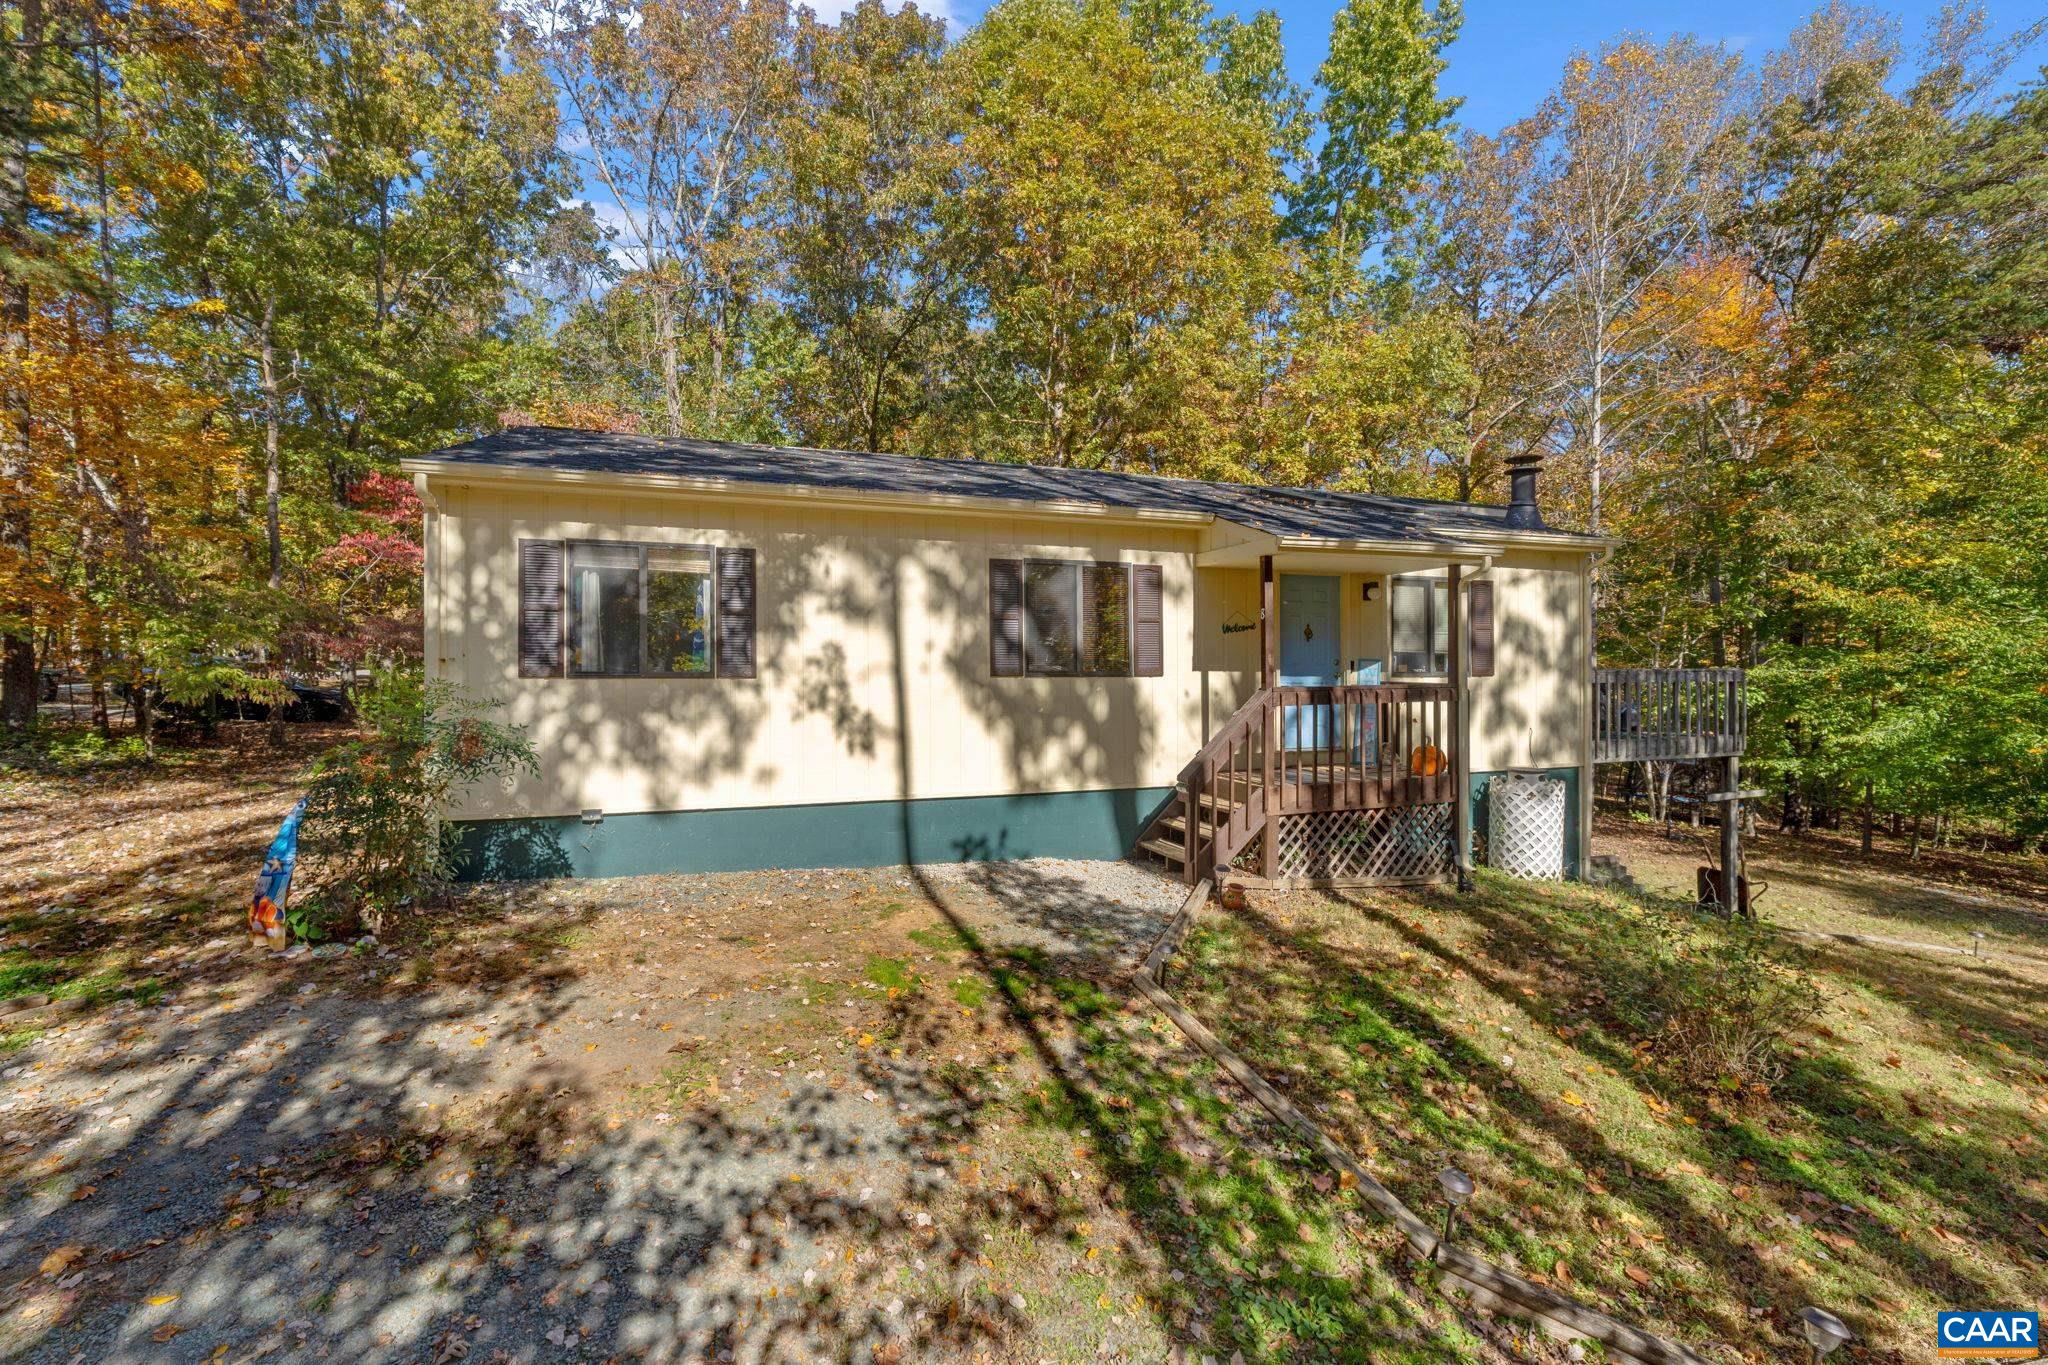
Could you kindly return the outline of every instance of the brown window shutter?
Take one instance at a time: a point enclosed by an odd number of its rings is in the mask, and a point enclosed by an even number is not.
[[[564,647],[564,547],[561,541],[524,539],[518,540],[518,677],[556,677],[562,674]]]
[[[1162,568],[1157,565],[1141,564],[1132,566],[1131,594],[1133,625],[1132,669],[1134,676],[1155,677],[1163,675],[1162,602]]]
[[[1469,676],[1480,677],[1493,676],[1495,669],[1494,582],[1483,579],[1470,583],[1468,597],[1469,629]]]
[[[755,550],[726,548],[717,552],[717,674],[722,677],[751,678],[756,676],[757,597]]]
[[[1024,670],[1023,635],[1023,567],[1021,561],[992,559],[990,563],[990,619],[991,625],[990,668],[991,676],[1021,676]]]

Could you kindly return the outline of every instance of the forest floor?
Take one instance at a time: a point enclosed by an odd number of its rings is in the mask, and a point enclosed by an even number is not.
[[[0,1004],[44,995],[55,1004],[0,1018],[0,1355],[37,1361],[827,1359],[1556,1361],[1568,1351],[1449,1300],[1310,1155],[1124,988],[1130,966],[1178,902],[1180,887],[1122,863],[653,878],[475,887],[379,944],[278,958],[245,948],[241,921],[256,862],[310,757],[339,732],[300,726],[281,757],[250,727],[226,726],[218,742],[139,766],[114,754],[0,768]],[[1983,958],[1829,938],[1779,943],[1811,966],[1826,996],[1764,1100],[1682,1090],[1603,1021],[1634,968],[1616,926],[1687,925],[1677,907],[1486,879],[1476,897],[1409,892],[1262,898],[1243,916],[1208,915],[1167,976],[1174,991],[1420,1209],[1434,1209],[1433,1172],[1456,1160],[1481,1180],[1465,1234],[1497,1258],[1734,1361],[1784,1359],[1789,1312],[1810,1301],[1842,1311],[1879,1361],[1919,1351],[1936,1306],[2032,1303],[2048,1254],[2040,1138],[2048,1103],[2048,931],[2021,866],[1976,883],[1960,862],[1908,889],[1820,840],[1755,849],[1771,925],[1965,947]],[[1652,889],[1689,886],[1697,851],[1619,822],[1601,835]]]
[[[256,864],[308,758],[337,734],[294,726],[292,751],[273,755],[253,727],[226,726],[218,743],[140,766],[113,755],[0,769],[0,1002],[50,996],[55,1006],[0,1017],[0,1356],[37,1361],[807,1359],[1034,1361],[1307,1358],[1418,1362],[1564,1360],[1564,1349],[1447,1300],[1277,1126],[1123,988],[1130,968],[1180,901],[1180,886],[1125,864],[1026,863],[991,869],[760,874],[481,886],[378,943],[280,958],[246,948],[241,923]]]
[[[1258,898],[1244,914],[1205,917],[1169,981],[1180,999],[1416,1208],[1440,1208],[1435,1172],[1456,1163],[1479,1181],[1462,1234],[1496,1260],[1681,1340],[1758,1360],[1793,1358],[1798,1308],[1814,1302],[1841,1314],[1859,1334],[1854,1359],[1922,1359],[1938,1308],[2048,1304],[2048,898],[2033,899],[2039,870],[2013,865],[1978,880],[1956,859],[1945,876],[1901,886],[1897,862],[1862,863],[1832,840],[1765,839],[1751,848],[1753,873],[1771,886],[1761,905],[1764,979],[1705,949],[1725,936],[1685,907],[1703,851],[1692,832],[1669,840],[1618,821],[1598,832],[1602,852],[1618,852],[1653,897],[1649,904],[1585,887],[1545,887],[1484,876],[1476,894],[1369,892]],[[1787,1010],[1786,1044],[1765,1087],[1737,1090],[1681,1077],[1687,1047],[1671,1035],[1627,1026],[1628,999],[1676,1023],[1713,1014],[1711,996],[1798,969],[1819,987],[1817,1011]],[[1649,1001],[1641,988],[1648,961],[1680,956],[1694,966],[1659,978]]]

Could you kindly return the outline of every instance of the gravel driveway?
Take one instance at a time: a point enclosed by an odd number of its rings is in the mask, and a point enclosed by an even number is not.
[[[1062,1047],[1003,1010],[997,957],[1022,951],[1061,973],[1115,980],[1135,962],[1181,899],[1179,885],[1131,865],[1042,861],[901,871],[753,874],[479,888],[460,930],[424,948],[254,962],[229,938],[165,964],[163,999],[63,1021],[0,1062],[1,1354],[48,1362],[283,1359],[398,1360],[1004,1358],[1035,1329],[1026,1297],[993,1272],[984,1242],[1019,1213],[1019,1191],[986,1177],[1005,1137],[982,1106],[1040,1083]]]

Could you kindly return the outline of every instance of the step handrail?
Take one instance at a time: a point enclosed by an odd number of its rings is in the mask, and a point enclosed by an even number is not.
[[[1224,721],[1212,737],[1179,774],[1178,780],[1184,782],[1201,773],[1204,765],[1213,761],[1229,743],[1238,738],[1240,730],[1249,731],[1248,717],[1255,711],[1262,713],[1273,703],[1279,689],[1272,687],[1261,687]]]

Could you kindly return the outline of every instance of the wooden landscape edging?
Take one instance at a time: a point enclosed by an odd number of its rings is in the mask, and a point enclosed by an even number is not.
[[[1160,974],[1211,894],[1206,878],[1193,887],[1132,978],[1138,989],[1192,1041],[1211,1057],[1269,1113],[1315,1147],[1322,1157],[1354,1186],[1361,1199],[1400,1229],[1414,1255],[1435,1265],[1467,1291],[1478,1308],[1533,1317],[1557,1336],[1598,1340],[1621,1358],[1653,1365],[1709,1365],[1705,1359],[1683,1345],[1624,1323],[1548,1288],[1504,1270],[1470,1252],[1443,1241],[1434,1229],[1368,1172],[1360,1162],[1254,1071],[1249,1064],[1167,993]]]

